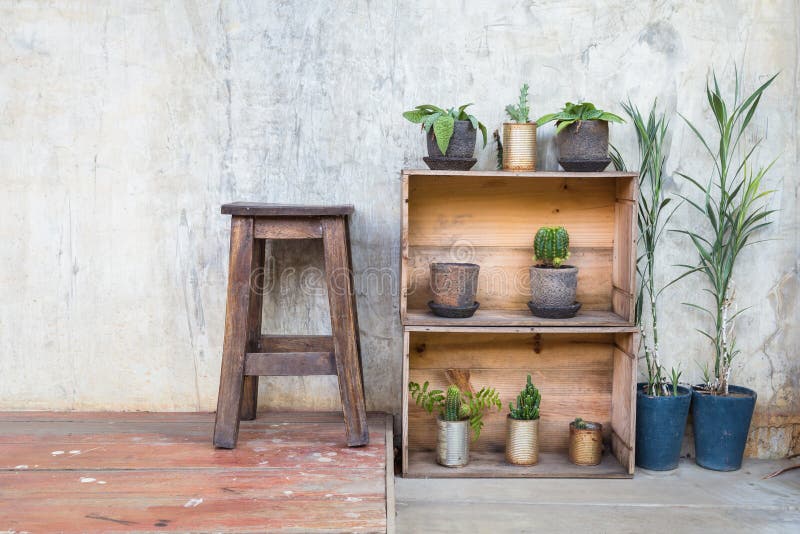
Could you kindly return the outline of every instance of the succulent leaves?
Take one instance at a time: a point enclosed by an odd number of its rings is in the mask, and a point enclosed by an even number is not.
[[[524,83],[520,90],[519,101],[517,105],[509,105],[505,107],[506,112],[511,119],[518,123],[527,123],[529,119],[528,92],[529,87],[527,83]]]
[[[575,122],[587,120],[596,120],[619,123],[626,122],[622,118],[615,114],[598,109],[591,103],[587,102],[581,102],[577,103],[567,102],[561,111],[556,113],[547,114],[541,117],[536,121],[539,126],[555,120],[557,125],[556,132],[558,133]]]
[[[539,418],[539,407],[541,399],[540,391],[532,384],[531,375],[527,375],[527,383],[525,387],[520,393],[517,398],[517,404],[516,408],[509,402],[510,415],[512,419],[521,420],[534,420]]]
[[[548,267],[559,267],[570,257],[569,248],[569,237],[568,233],[564,227],[542,227],[537,232],[534,239],[534,260]]]
[[[469,121],[473,128],[481,131],[484,147],[487,143],[487,131],[485,125],[474,116],[466,112],[466,108],[473,104],[469,103],[458,107],[445,110],[437,106],[426,104],[417,106],[412,110],[403,113],[403,117],[415,124],[421,124],[422,129],[428,133],[433,129],[437,144],[442,154],[445,156],[453,134],[455,121]]]

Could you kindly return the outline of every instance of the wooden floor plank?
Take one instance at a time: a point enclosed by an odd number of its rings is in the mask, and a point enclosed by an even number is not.
[[[0,530],[43,532],[155,531],[270,532],[386,532],[388,524],[386,498],[391,449],[391,419],[382,414],[370,414],[370,446],[355,448],[346,447],[341,414],[271,414],[243,424],[236,450],[216,450],[211,444],[213,414],[163,414],[1,413],[0,418]]]

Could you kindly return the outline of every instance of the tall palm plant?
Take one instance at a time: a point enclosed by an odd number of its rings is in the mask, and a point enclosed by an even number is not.
[[[706,369],[705,377],[706,387],[711,393],[727,395],[732,363],[740,351],[736,348],[735,320],[747,308],[736,311],[734,302],[733,277],[736,261],[744,247],[757,242],[750,239],[759,231],[771,223],[766,218],[776,210],[766,209],[766,198],[773,192],[761,190],[762,181],[774,162],[758,168],[751,162],[751,158],[760,141],[754,142],[750,148],[741,148],[742,156],[736,157],[740,142],[757,109],[760,99],[777,75],[773,76],[746,98],[742,98],[740,77],[737,69],[733,105],[729,106],[722,96],[715,73],[713,77],[713,89],[707,82],[706,93],[719,138],[714,147],[687,118],[681,115],[712,158],[713,168],[710,178],[703,184],[701,179],[678,173],[702,193],[702,200],[697,201],[683,197],[707,222],[710,227],[708,233],[697,230],[677,230],[688,237],[700,256],[698,265],[681,265],[687,269],[679,278],[697,272],[701,274],[709,286],[703,289],[712,296],[712,305],[708,307],[695,303],[684,303],[706,314],[711,318],[712,328],[708,330],[696,329],[709,339],[715,350],[713,375]]]
[[[678,208],[666,209],[672,200],[665,192],[664,183],[669,121],[663,111],[659,112],[655,100],[646,118],[638,108],[629,101],[621,105],[635,127],[640,160],[639,181],[640,190],[637,219],[639,238],[639,254],[637,259],[638,287],[635,311],[635,317],[641,333],[641,343],[647,368],[648,382],[646,394],[656,396],[669,395],[668,376],[660,358],[658,320],[658,300],[662,292],[669,284],[660,288],[656,288],[656,250],[667,224]],[[626,165],[615,147],[612,151],[612,158],[617,169],[622,170]],[[673,369],[671,374],[673,378],[673,393],[677,395],[677,378],[680,374]],[[646,323],[642,320],[645,312],[650,316]]]

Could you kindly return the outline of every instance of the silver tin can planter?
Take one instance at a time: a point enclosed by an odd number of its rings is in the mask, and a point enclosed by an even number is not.
[[[468,420],[456,421],[445,421],[437,417],[438,432],[437,447],[437,463],[447,467],[462,467],[468,464],[469,458],[470,428]]]
[[[507,415],[506,449],[505,453],[506,461],[512,464],[529,466],[538,463],[539,443],[539,419],[531,420],[516,420]]]

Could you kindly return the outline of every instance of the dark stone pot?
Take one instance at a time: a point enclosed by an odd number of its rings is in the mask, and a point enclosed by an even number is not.
[[[442,154],[436,141],[433,129],[433,127],[427,135],[427,146],[429,156],[434,157],[473,158],[476,142],[477,131],[469,121],[455,121],[453,134],[449,143],[446,154]]]
[[[696,461],[701,467],[718,471],[734,471],[740,469],[757,396],[756,392],[747,388],[731,385],[728,392],[734,395],[725,396],[711,395],[693,389],[691,409],[693,421]]]
[[[564,266],[557,268],[530,266],[531,303],[538,306],[557,307],[571,306],[575,303],[578,268],[571,266]]]
[[[455,308],[474,307],[478,281],[479,265],[470,263],[430,263],[430,285],[433,295],[434,304]]]
[[[556,141],[559,151],[559,158],[566,160],[604,160],[608,158],[608,150],[609,128],[607,121],[596,120],[576,121],[557,134]]]
[[[636,417],[636,443],[635,447],[636,465],[649,470],[664,471],[677,468],[692,395],[689,388],[678,386],[678,396],[648,396],[643,392],[644,383],[638,383],[637,388]]]

